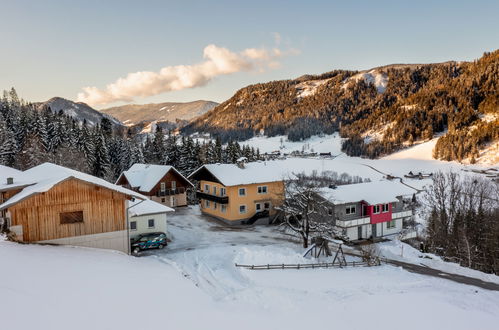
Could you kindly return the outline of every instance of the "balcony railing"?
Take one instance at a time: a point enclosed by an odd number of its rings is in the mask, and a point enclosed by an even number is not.
[[[412,216],[412,210],[407,210],[405,211],[404,211],[392,213],[392,219],[400,218],[404,217],[408,217]]]
[[[219,203],[220,204],[228,204],[229,201],[228,196],[220,196],[208,194],[201,191],[197,191],[196,194],[198,198],[207,200]]]
[[[345,220],[347,221],[341,220],[337,220],[336,222],[336,226],[338,227],[345,228],[358,226],[371,223],[370,222],[370,217],[362,217],[364,218],[360,218],[351,220]]]
[[[172,189],[167,189],[163,191],[157,191],[156,196],[158,197],[174,195],[185,193],[185,188],[183,187],[178,187],[180,188]]]

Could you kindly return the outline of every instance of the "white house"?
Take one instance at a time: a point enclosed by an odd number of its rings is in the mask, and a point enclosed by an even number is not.
[[[144,200],[137,200],[130,202],[129,211],[128,210],[129,215],[128,224],[130,239],[133,239],[142,234],[157,232],[167,233],[167,213],[174,212],[174,209],[151,200],[148,199]]]
[[[329,209],[329,214],[335,226],[343,235],[351,241],[370,239],[374,239],[400,233],[403,228],[403,220],[407,220],[411,218],[413,213],[409,205],[411,198],[417,191],[399,182],[387,181],[379,181],[375,182],[370,182],[346,185],[330,188],[322,188],[319,193],[320,197],[326,201]]]

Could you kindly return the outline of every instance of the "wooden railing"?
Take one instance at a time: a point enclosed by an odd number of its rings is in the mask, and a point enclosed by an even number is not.
[[[379,258],[372,262],[358,261],[352,261],[345,264],[333,263],[320,263],[298,264],[278,264],[256,265],[251,265],[235,264],[236,267],[239,267],[254,270],[260,270],[283,269],[300,269],[331,268],[343,268],[349,266],[356,267],[360,266],[363,267],[380,266],[382,260]]]
[[[180,188],[172,189],[166,189],[163,191],[157,191],[156,194],[157,197],[167,196],[179,194],[185,193],[185,188],[183,187],[178,187]]]
[[[203,199],[215,202],[221,204],[228,204],[229,200],[228,196],[220,196],[208,194],[198,190],[196,193],[196,195],[199,199]]]

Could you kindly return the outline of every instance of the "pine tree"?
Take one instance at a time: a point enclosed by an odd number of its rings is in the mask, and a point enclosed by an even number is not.
[[[109,157],[108,148],[104,136],[101,134],[97,134],[94,140],[95,142],[94,160],[92,168],[92,175],[102,178],[108,178],[110,170],[110,161]]]

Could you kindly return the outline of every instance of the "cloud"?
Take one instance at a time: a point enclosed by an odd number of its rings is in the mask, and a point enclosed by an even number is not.
[[[167,92],[197,87],[205,85],[217,76],[230,74],[238,72],[263,71],[278,68],[280,64],[279,59],[285,56],[296,54],[296,50],[282,51],[277,48],[268,49],[264,48],[249,48],[237,53],[233,52],[228,49],[211,44],[204,48],[203,55],[204,60],[199,64],[170,66],[164,67],[157,72],[142,71],[128,74],[127,76],[107,85],[105,89],[100,89],[96,87],[84,87],[82,92],[77,95],[78,101],[87,103],[91,105],[101,105],[119,101],[130,102],[136,97],[144,97],[156,95]]]

